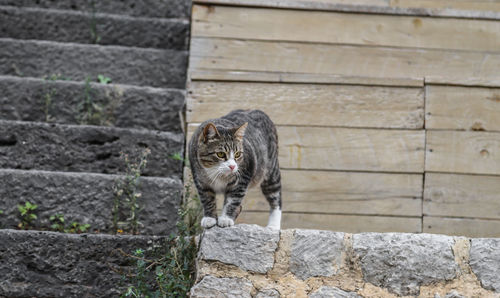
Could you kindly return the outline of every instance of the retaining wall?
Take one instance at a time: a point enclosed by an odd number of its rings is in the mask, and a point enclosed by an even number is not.
[[[213,228],[205,231],[201,239],[198,266],[197,284],[191,290],[191,297],[392,297],[407,296],[430,297],[500,297],[500,239],[454,237],[441,235],[393,233],[370,233],[352,234],[337,232],[298,229],[275,231],[254,225],[241,225],[228,228]]]

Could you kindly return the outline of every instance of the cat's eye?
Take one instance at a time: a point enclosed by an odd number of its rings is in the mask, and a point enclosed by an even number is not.
[[[241,152],[237,151],[239,152],[236,152],[234,156],[236,157],[234,158],[239,158],[241,156]]]
[[[223,152],[217,152],[216,154],[218,158],[225,158],[226,154]]]

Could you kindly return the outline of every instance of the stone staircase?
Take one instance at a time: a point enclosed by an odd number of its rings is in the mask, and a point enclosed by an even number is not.
[[[178,209],[183,191],[182,178],[183,161],[171,157],[184,152],[184,137],[182,121],[188,53],[190,2],[186,0],[110,1],[60,1],[0,0],[0,126],[0,220],[0,297],[70,297],[119,295],[125,285],[114,282],[121,278],[117,272],[132,263],[116,253],[117,247],[129,252],[156,243],[175,230]],[[141,193],[139,219],[141,236],[127,235],[105,235],[115,232],[112,224],[113,186],[116,180],[125,178],[127,166],[120,156],[120,151],[135,156],[146,147],[152,150],[137,191]],[[68,222],[73,221],[91,225],[92,234],[79,235],[36,231],[49,229],[49,216],[62,213]],[[15,229],[20,220],[17,205],[28,201],[38,205],[35,230],[21,231]],[[98,76],[111,79],[111,84],[98,83]],[[119,269],[112,272],[109,263]]]

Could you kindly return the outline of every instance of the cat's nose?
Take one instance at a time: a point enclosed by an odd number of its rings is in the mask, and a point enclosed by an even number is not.
[[[233,171],[235,167],[235,165],[229,165],[230,170]]]

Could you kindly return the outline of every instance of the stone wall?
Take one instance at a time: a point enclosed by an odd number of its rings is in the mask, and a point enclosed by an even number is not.
[[[392,297],[407,296],[430,297],[500,297],[500,239],[474,239],[428,234],[372,233],[352,234],[337,232],[298,229],[275,231],[254,225],[238,225],[227,229],[213,228],[205,231],[200,241],[197,282],[191,291],[192,297]]]

